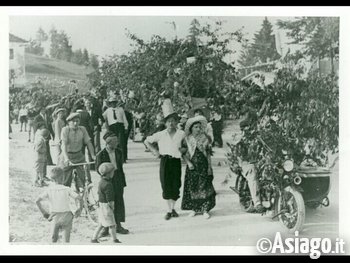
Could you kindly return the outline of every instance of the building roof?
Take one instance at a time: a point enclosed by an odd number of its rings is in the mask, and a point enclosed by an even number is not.
[[[26,43],[29,42],[25,40],[10,33],[9,36],[9,41],[12,42],[22,43]]]

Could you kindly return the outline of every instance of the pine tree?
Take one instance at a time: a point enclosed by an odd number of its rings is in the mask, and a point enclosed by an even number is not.
[[[294,40],[290,44],[300,44],[304,45],[303,54],[315,59],[321,59],[327,57],[331,59],[332,72],[334,72],[334,68],[333,61],[335,57],[339,54],[339,18],[335,17],[304,17],[298,18],[292,21],[285,21],[279,20],[277,24],[280,28],[288,30],[287,36]]]
[[[243,49],[240,60],[241,65],[245,66],[249,66],[253,65],[257,62],[260,62],[264,63],[270,61],[277,60],[280,56],[276,49],[275,36],[273,35],[272,24],[268,20],[266,16],[263,22],[261,30],[258,33],[254,34],[254,39],[252,44],[250,45],[247,44],[243,45]]]
[[[268,60],[275,60],[279,58],[280,56],[277,51],[276,49],[275,36],[271,33],[273,33],[272,29],[272,25],[265,16],[264,22],[263,20],[262,28],[257,35],[256,33],[255,35],[254,42],[252,45],[253,55],[258,58],[264,63]]]
[[[73,63],[81,65],[84,63],[84,59],[82,50],[81,49],[77,49],[79,50],[75,50],[73,53],[72,60]]]
[[[86,48],[84,48],[83,53],[83,64],[87,66],[88,65],[90,64],[89,58],[89,54]]]
[[[42,48],[40,43],[36,40],[34,40],[30,39],[29,42],[29,46],[28,44],[25,48],[25,52],[37,55],[43,55],[44,51],[44,49]]]
[[[91,66],[95,69],[98,69],[99,65],[99,61],[96,55],[92,54],[90,54],[90,62]]]
[[[40,27],[39,28],[36,34],[36,40],[40,42],[40,43],[43,42],[47,41],[48,40],[48,36],[44,30]]]
[[[251,45],[250,45],[247,41],[242,43],[242,49],[238,63],[243,66],[250,66],[256,64],[257,60],[252,53]]]
[[[69,43],[69,39],[67,35],[63,30],[59,34],[56,29],[53,27],[50,31],[50,38],[51,42],[50,57],[55,58],[67,61],[71,61],[72,56],[73,52],[72,51],[72,47]]]
[[[194,97],[205,97],[207,92],[204,82],[203,70],[203,66],[199,57],[199,46],[203,44],[199,38],[201,33],[200,30],[200,24],[197,19],[193,19],[190,25],[188,39],[187,56],[196,56],[196,61],[192,66],[195,70],[188,76],[187,85],[190,95]]]
[[[200,32],[200,28],[199,30],[200,25],[199,21],[197,19],[193,19],[190,24],[189,33],[191,34],[188,37],[190,38],[191,42],[198,43],[199,41],[198,36],[199,38]]]
[[[55,27],[52,27],[52,28],[49,33],[51,42],[50,49],[50,54],[51,58],[58,58],[59,51],[58,34],[58,33]]]

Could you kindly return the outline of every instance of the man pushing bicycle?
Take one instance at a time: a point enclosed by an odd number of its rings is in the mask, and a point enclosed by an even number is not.
[[[73,177],[72,173],[75,168],[77,175],[76,177],[77,189],[83,190],[85,186],[85,178],[84,163],[86,162],[85,157],[83,150],[84,145],[86,145],[91,155],[93,160],[95,160],[94,148],[91,142],[91,139],[86,130],[84,126],[79,126],[80,122],[80,113],[71,113],[67,118],[68,126],[64,127],[61,132],[61,136],[62,144],[61,142],[62,152],[59,158],[58,165],[63,169],[64,173],[63,185],[70,187],[72,182]],[[91,183],[91,176],[87,174],[88,183]],[[83,164],[81,165],[75,165],[77,164]]]

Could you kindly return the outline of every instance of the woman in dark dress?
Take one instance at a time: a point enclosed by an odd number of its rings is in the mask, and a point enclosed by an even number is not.
[[[187,164],[184,182],[184,189],[182,202],[181,206],[182,210],[191,210],[190,216],[194,216],[197,214],[202,214],[208,220],[210,217],[209,211],[215,207],[216,201],[215,197],[216,193],[213,184],[213,175],[211,163],[211,157],[212,151],[209,137],[205,133],[204,131],[207,124],[205,117],[201,116],[196,116],[188,120],[185,127],[186,136],[183,141],[181,152],[183,153],[183,157]]]

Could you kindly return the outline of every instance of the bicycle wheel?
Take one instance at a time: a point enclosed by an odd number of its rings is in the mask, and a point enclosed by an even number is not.
[[[93,187],[93,185],[88,185],[90,186],[87,186],[84,193],[83,200],[84,208],[90,221],[94,224],[97,225],[98,221],[98,210],[99,204],[97,196],[97,193]]]

